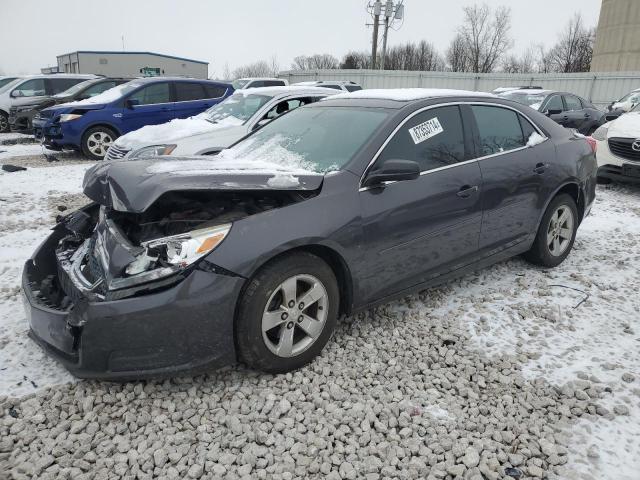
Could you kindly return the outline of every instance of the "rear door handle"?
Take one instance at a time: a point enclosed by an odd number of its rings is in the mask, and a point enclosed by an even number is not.
[[[534,173],[539,174],[539,175],[544,174],[546,170],[549,166],[549,164],[538,163],[534,169]]]
[[[479,188],[476,184],[476,186],[464,185],[459,190],[456,195],[461,198],[468,198],[472,195],[478,192]]]

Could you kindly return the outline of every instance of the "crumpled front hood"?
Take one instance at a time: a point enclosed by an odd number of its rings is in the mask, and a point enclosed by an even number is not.
[[[63,114],[68,113],[74,112],[96,110],[102,109],[106,106],[102,104],[88,105],[79,105],[77,106],[71,103],[65,103],[57,105],[44,109],[48,112],[52,112],[52,117]]]
[[[614,137],[631,138],[640,138],[640,112],[628,112],[610,123],[607,136],[610,138]]]
[[[322,184],[325,175],[268,162],[222,159],[204,157],[180,157],[114,161],[99,163],[86,172],[83,182],[84,193],[93,200],[101,204],[123,212],[143,212],[159,199],[165,193],[183,191],[236,191],[267,190],[291,190],[310,191],[317,190]]]

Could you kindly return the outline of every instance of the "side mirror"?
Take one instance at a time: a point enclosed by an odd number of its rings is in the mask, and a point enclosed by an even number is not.
[[[24,95],[21,90],[14,90],[10,93],[10,97],[15,98],[24,96]]]
[[[420,175],[420,168],[417,162],[405,160],[390,159],[386,161],[378,168],[369,172],[363,184],[366,187],[381,185],[385,182],[412,180],[418,178]]]
[[[132,109],[133,109],[133,107],[140,105],[140,101],[136,99],[128,99],[127,98],[126,103],[127,108]]]
[[[554,115],[558,115],[562,113],[562,110],[556,109],[550,109],[545,112],[545,115],[549,116]]]

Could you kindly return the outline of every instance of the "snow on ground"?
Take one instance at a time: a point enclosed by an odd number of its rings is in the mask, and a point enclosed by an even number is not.
[[[46,357],[43,351],[27,337],[28,328],[20,295],[20,278],[24,262],[48,234],[49,229],[53,224],[53,217],[47,206],[50,199],[67,194],[81,192],[81,180],[90,163],[82,165],[51,166],[38,168],[28,167],[26,171],[10,173],[0,171],[0,358],[0,394],[22,395],[33,392],[36,388],[71,381],[72,377],[60,366]],[[6,148],[11,150],[17,161],[19,155],[33,155],[42,152],[40,145],[16,145]],[[0,163],[6,160],[0,152]]]

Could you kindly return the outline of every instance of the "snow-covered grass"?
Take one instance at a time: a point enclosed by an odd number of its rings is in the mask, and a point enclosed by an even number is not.
[[[23,265],[37,246],[43,241],[53,223],[52,215],[48,210],[48,199],[63,194],[81,192],[81,180],[89,164],[39,168],[29,168],[25,171],[10,173],[0,171],[0,394],[24,395],[40,387],[71,381],[72,377],[60,366],[50,360],[39,347],[27,337],[28,328],[20,294],[20,279]],[[10,147],[13,155],[31,155],[42,152],[39,145],[17,145]]]

